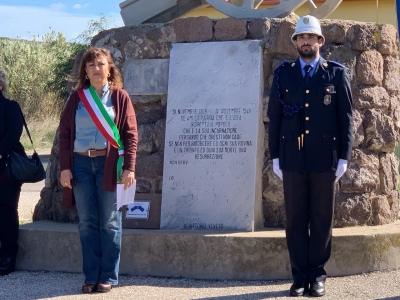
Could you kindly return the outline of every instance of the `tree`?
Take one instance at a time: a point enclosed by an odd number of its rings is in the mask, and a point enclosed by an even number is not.
[[[87,29],[85,30],[80,34],[78,36],[75,40],[79,43],[82,44],[90,45],[92,38],[100,32],[109,29],[114,26],[116,26],[113,20],[108,16],[103,15],[105,14],[100,14],[100,15],[99,19],[89,21]]]

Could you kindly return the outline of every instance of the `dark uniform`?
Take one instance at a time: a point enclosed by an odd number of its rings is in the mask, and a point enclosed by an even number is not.
[[[324,266],[330,257],[335,187],[335,173],[339,159],[350,161],[352,144],[352,98],[349,80],[344,66],[332,61],[327,61],[320,57],[314,73],[307,86],[303,77],[299,60],[284,63],[276,69],[268,106],[269,128],[269,146],[271,159],[279,158],[280,168],[282,169],[287,223],[286,228],[287,241],[294,280],[307,282],[324,281],[326,277]]]

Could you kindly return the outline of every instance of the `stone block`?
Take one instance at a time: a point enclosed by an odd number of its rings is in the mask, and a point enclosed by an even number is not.
[[[246,38],[247,34],[247,20],[243,19],[237,19],[227,18],[223,19],[217,20],[214,26],[215,36],[215,40],[220,41],[229,41],[242,40]]]
[[[166,109],[165,107],[161,105],[161,99],[159,99],[158,103],[153,103],[150,105],[134,105],[136,116],[137,122],[139,125],[150,124],[154,124],[161,119],[165,119],[166,115]]]
[[[275,48],[274,50],[282,55],[288,55],[286,56],[296,57],[299,55],[295,45],[294,44],[291,39],[293,32],[294,32],[296,23],[298,19],[297,16],[292,15],[282,20],[279,23],[275,42]]]
[[[138,126],[138,139],[139,143],[138,144],[137,153],[138,155],[151,154],[154,150],[155,148],[155,144],[153,139],[153,135],[154,125],[149,124],[147,125],[142,125]]]
[[[389,203],[387,197],[384,195],[378,195],[371,197],[372,206],[373,210],[372,222],[374,222],[370,225],[380,225],[389,224],[392,220],[392,216]]]
[[[346,66],[347,68],[346,70],[352,85],[356,85],[356,69],[357,57],[358,53],[356,51],[352,51],[347,45],[324,45],[321,49],[322,55],[328,60],[336,61]]]
[[[335,201],[334,227],[342,227],[370,225],[371,223],[373,213],[372,210],[372,204],[370,198],[370,194],[337,194]]]
[[[383,59],[381,54],[375,50],[366,51],[361,54],[358,59],[356,67],[357,81],[360,83],[368,85],[381,85],[383,78]]]
[[[352,50],[360,51],[364,51],[371,50],[376,48],[376,44],[374,40],[374,32],[376,28],[376,23],[354,23],[348,30],[346,38],[350,41]]]
[[[384,60],[383,69],[383,73],[384,77],[383,82],[383,86],[389,93],[398,94],[400,90],[400,60],[390,57],[386,57]]]
[[[272,27],[271,25],[272,23],[271,19],[250,19],[248,22],[249,39],[255,39],[262,40],[263,44],[270,40],[275,34],[276,37],[276,27]]]
[[[353,105],[355,108],[366,109],[371,109],[373,108],[382,110],[386,115],[388,112],[389,104],[390,104],[389,100],[389,96],[385,89],[386,88],[375,86],[377,87],[369,87],[357,89],[353,94]]]
[[[156,179],[155,182],[155,188],[154,192],[158,194],[160,193],[161,195],[162,191],[162,183],[163,185],[162,179]]]
[[[397,31],[395,27],[393,25],[389,24],[384,24],[380,26],[381,34],[381,41],[378,45],[378,50],[381,54],[385,55],[396,56],[398,48],[397,43]]]
[[[163,154],[159,152],[149,155],[142,155],[137,157],[136,164],[136,177],[141,178],[154,178],[161,177],[163,173]]]
[[[174,44],[171,54],[164,159],[163,196],[161,222],[161,228],[166,229],[206,230],[210,229],[252,231],[263,226],[262,211],[262,194],[261,170],[263,161],[264,127],[262,120],[262,47],[259,41],[247,41]]]
[[[382,153],[379,158],[380,160],[379,168],[380,182],[380,186],[381,192],[387,195],[391,195],[393,190],[397,190],[399,171],[399,163],[398,159],[394,153]]]
[[[362,124],[363,120],[363,116],[358,109],[354,109],[353,112],[353,141],[352,145],[353,149],[359,147],[364,141],[364,129]]]
[[[393,121],[389,116],[385,115],[382,111],[374,109],[368,109],[364,114],[363,126],[365,131],[364,137],[365,139],[365,146],[369,149],[376,152],[393,152],[397,144],[398,135],[395,129]]]
[[[136,181],[136,192],[139,193],[150,193],[151,191],[151,181],[144,179],[137,178]]]
[[[136,27],[127,28],[120,32],[118,31],[114,34],[123,35],[117,39],[121,41],[120,46],[125,55],[125,60],[136,59],[168,58],[170,51],[170,43],[176,40],[175,34],[168,24],[146,24]]]
[[[357,149],[352,150],[352,157],[349,163],[347,172],[344,174],[340,180],[340,193],[348,193],[350,194],[355,193],[361,194],[368,193],[375,191],[379,189],[379,173],[376,171],[379,170],[379,159],[377,154],[367,150]]]
[[[339,20],[325,19],[321,19],[320,22],[322,34],[324,35],[326,44],[343,44],[347,41],[346,40],[347,31],[350,26],[350,22],[349,21]]]
[[[194,42],[209,41],[213,39],[213,25],[212,20],[207,17],[198,17],[196,18],[190,17],[188,18],[178,19],[171,22],[170,25],[175,34],[175,42],[179,43],[186,42]]]
[[[124,88],[128,93],[130,95],[144,95],[163,94],[167,94],[168,90],[169,59],[136,59],[132,60],[125,61],[124,72]]]
[[[153,134],[153,138],[157,151],[163,151],[164,149],[166,124],[166,120],[164,119],[157,121],[154,126]]]
[[[145,106],[166,106],[162,104],[166,101],[167,95],[165,94],[161,94],[157,95],[130,95],[130,97],[135,108],[136,110],[136,107]]]
[[[396,94],[396,96],[391,96],[389,100],[390,104],[389,109],[389,115],[392,119],[394,126],[394,127],[396,131],[399,135],[400,137],[400,103],[399,98]]]

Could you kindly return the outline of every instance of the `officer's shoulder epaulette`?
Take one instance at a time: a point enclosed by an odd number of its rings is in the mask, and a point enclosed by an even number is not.
[[[284,60],[284,61],[279,64],[275,69],[275,71],[279,70],[279,69],[290,65],[295,62],[293,61]]]
[[[331,63],[335,65],[339,66],[343,68],[346,68],[346,66],[338,62],[330,60],[327,60],[328,63]]]

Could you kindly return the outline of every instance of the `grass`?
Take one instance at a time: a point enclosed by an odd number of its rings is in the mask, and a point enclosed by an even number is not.
[[[54,117],[48,117],[42,120],[34,120],[28,122],[28,128],[30,132],[32,139],[34,143],[35,149],[51,149],[53,144],[54,137],[59,123],[59,119]],[[21,137],[21,142],[25,149],[26,150],[32,150],[33,148],[31,143],[26,133],[25,128],[23,134]]]

